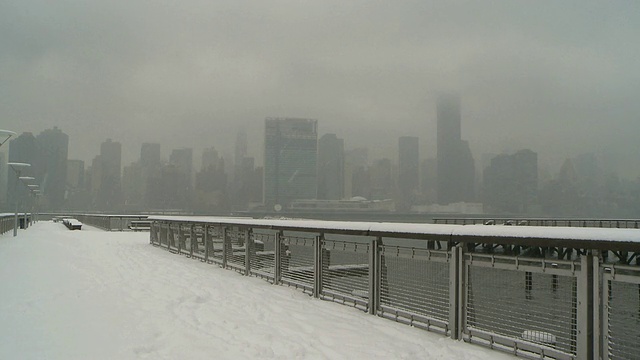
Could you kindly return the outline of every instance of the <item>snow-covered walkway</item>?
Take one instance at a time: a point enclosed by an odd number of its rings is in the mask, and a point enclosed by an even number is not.
[[[81,231],[69,231],[61,224],[41,221],[13,238],[10,232],[0,236],[0,359],[324,359],[513,359],[511,356],[437,335],[367,314],[353,308],[315,299],[285,286],[275,286],[257,278],[247,277],[150,246],[148,233],[105,232],[87,226]]]

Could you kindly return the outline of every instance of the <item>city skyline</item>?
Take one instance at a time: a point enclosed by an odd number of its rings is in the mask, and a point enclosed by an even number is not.
[[[601,216],[606,213],[632,217],[639,213],[640,179],[626,180],[606,170],[603,161],[590,152],[565,159],[559,172],[553,175],[540,168],[536,149],[520,149],[511,153],[487,154],[466,170],[460,168],[461,159],[473,159],[465,148],[461,153],[456,146],[445,146],[443,164],[435,158],[420,156],[418,136],[398,137],[395,157],[369,157],[368,147],[344,151],[345,140],[334,134],[317,135],[318,120],[297,118],[265,118],[265,153],[253,155],[247,151],[244,130],[237,132],[235,157],[225,159],[214,146],[202,150],[200,170],[196,165],[198,153],[187,147],[171,149],[169,158],[161,157],[162,143],[141,143],[139,158],[128,164],[122,162],[121,143],[108,138],[99,145],[99,152],[86,167],[84,161],[67,158],[68,136],[60,128],[44,129],[37,137],[30,133],[21,134],[9,142],[9,159],[34,164],[25,174],[36,176],[34,182],[43,189],[43,209],[91,209],[95,211],[145,211],[149,209],[169,209],[202,213],[223,213],[256,209],[267,211],[282,209],[341,208],[348,199],[369,200],[363,206],[380,211],[415,212],[457,212],[577,216]],[[441,136],[447,144],[465,145],[466,141],[458,138],[462,126],[459,98],[446,95],[440,110]],[[13,185],[8,183],[4,208],[14,200]],[[256,165],[255,158],[262,156],[266,158],[267,168]],[[472,176],[457,176],[460,169],[473,172]],[[442,165],[457,164],[449,170],[439,170]],[[440,183],[448,184],[442,191]]]
[[[158,142],[167,150],[187,146],[198,151],[215,144],[220,153],[233,153],[234,135],[239,127],[247,130],[247,152],[256,154],[261,147],[261,125],[265,116],[287,116],[320,119],[319,133],[335,133],[348,142],[348,149],[366,146],[374,139],[373,157],[393,157],[397,137],[408,135],[420,137],[420,153],[427,157],[436,156],[436,100],[439,92],[457,92],[463,100],[462,117],[467,120],[462,137],[468,140],[472,154],[512,152],[520,148],[537,149],[541,165],[557,172],[565,159],[591,151],[607,159],[607,165],[627,179],[640,176],[640,144],[637,140],[640,105],[635,99],[640,92],[640,71],[635,63],[640,54],[638,42],[640,3],[567,1],[535,4],[498,1],[487,4],[470,1],[396,4],[327,1],[292,5],[285,3],[266,4],[216,0],[208,2],[185,1],[175,5],[136,3],[14,3],[2,10],[0,40],[5,50],[0,60],[1,127],[20,133],[59,126],[74,140],[68,149],[71,157],[90,163],[89,153],[107,137],[123,143],[123,163],[129,163],[138,156],[137,142]]]

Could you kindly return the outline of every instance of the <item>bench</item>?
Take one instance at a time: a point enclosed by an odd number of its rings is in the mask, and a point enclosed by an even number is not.
[[[83,224],[79,221],[77,219],[71,218],[66,218],[62,220],[63,224],[70,230],[81,230],[81,228]]]
[[[151,221],[145,220],[134,220],[130,222],[129,229],[133,231],[150,231],[151,225]]]

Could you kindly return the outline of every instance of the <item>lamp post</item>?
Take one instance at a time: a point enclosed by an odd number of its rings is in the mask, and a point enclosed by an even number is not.
[[[34,223],[38,221],[39,204],[38,200],[41,194],[40,190],[38,189],[32,191],[34,198],[32,216],[32,223]]]
[[[35,178],[30,176],[22,176],[18,178],[20,179],[27,188],[29,191],[29,184],[27,184],[27,181],[35,180]],[[23,225],[24,229],[28,229],[27,212],[25,208],[23,215]]]
[[[8,141],[11,137],[16,135],[16,133],[8,130],[0,130],[0,146],[1,146]]]
[[[32,221],[28,221],[27,216],[25,211],[25,228],[26,228],[32,224],[34,215],[33,216],[34,201],[36,192],[39,192],[39,185],[35,184],[30,184],[26,186],[29,188],[31,197],[32,197],[30,207],[30,220]]]
[[[17,189],[18,183],[20,179],[20,176],[22,169],[26,168],[31,166],[31,164],[25,163],[13,162],[9,162],[8,165],[12,168],[16,175],[16,181],[14,187],[14,195],[15,209],[14,222],[13,237],[17,236],[18,218],[18,198]]]

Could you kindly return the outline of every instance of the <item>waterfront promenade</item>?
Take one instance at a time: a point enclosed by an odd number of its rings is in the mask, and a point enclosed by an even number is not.
[[[243,277],[236,272],[223,270],[216,266],[171,253],[150,245],[148,232],[107,232],[85,225],[81,231],[69,231],[63,224],[41,221],[12,237],[10,232],[0,236],[0,359],[11,359],[270,359],[511,359],[511,356],[366,314],[359,310],[316,299],[286,286],[275,286],[255,277]]]

